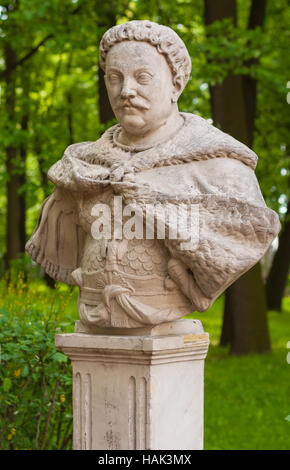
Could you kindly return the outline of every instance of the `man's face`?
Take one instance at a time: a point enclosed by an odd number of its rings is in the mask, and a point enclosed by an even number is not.
[[[115,45],[109,50],[106,60],[106,72],[105,77],[108,94],[111,105],[117,119],[122,127],[128,134],[137,135],[143,135],[147,134],[163,125],[170,115],[173,109],[173,105],[172,98],[176,90],[173,84],[171,71],[165,57],[157,51],[155,47],[145,42],[131,41],[125,41]]]

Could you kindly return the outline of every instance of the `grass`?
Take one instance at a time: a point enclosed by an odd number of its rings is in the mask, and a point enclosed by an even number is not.
[[[211,342],[208,355],[205,362],[205,423],[204,448],[214,450],[290,450],[290,421],[286,419],[290,415],[289,384],[290,364],[287,363],[287,343],[290,339],[290,297],[283,299],[283,313],[269,312],[268,317],[272,351],[267,354],[252,354],[240,357],[230,356],[227,348],[219,347],[219,340],[222,322],[223,298],[218,299],[209,311],[201,314],[191,316],[202,320],[205,331],[209,332]]]

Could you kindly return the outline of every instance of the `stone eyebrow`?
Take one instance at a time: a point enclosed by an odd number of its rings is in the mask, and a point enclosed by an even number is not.
[[[114,72],[121,73],[121,71],[115,66],[111,66],[108,68],[108,72],[113,71]]]
[[[146,72],[151,73],[153,75],[155,73],[153,69],[149,66],[144,65],[135,71],[135,73]],[[120,73],[122,73],[118,66],[109,66],[108,68],[108,72],[113,71]]]
[[[144,66],[141,67],[134,72],[137,73],[144,72],[151,73],[153,75],[155,74],[154,70],[149,66],[144,65]]]

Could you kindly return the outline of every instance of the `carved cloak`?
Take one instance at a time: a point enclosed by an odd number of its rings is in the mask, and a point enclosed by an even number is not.
[[[261,259],[280,229],[278,214],[265,206],[254,171],[257,161],[257,155],[244,145],[216,128],[200,117],[192,114],[181,113],[184,119],[184,126],[166,142],[149,149],[132,154],[115,143],[115,137],[121,126],[112,126],[97,142],[86,142],[72,145],[67,148],[62,159],[52,166],[47,176],[55,185],[55,190],[44,203],[36,229],[26,246],[27,253],[53,278],[69,284],[75,283],[70,275],[80,264],[86,234],[80,226],[76,201],[79,193],[101,194],[103,189],[111,186],[116,195],[121,195],[125,203],[137,204],[145,212],[146,204],[159,204],[164,207],[172,204],[198,207],[198,241],[192,249],[187,250],[181,249],[181,243],[188,238],[187,227],[181,225],[178,239],[165,238],[164,242],[174,260],[178,260],[192,272],[192,292],[198,301],[191,300],[196,310],[206,310],[226,288]],[[165,219],[167,235],[171,224]],[[178,277],[172,269],[174,281],[178,283]]]

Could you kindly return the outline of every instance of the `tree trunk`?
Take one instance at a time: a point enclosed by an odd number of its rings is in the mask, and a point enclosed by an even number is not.
[[[218,0],[220,1],[212,0],[205,0],[204,4],[205,8],[204,12],[205,18],[205,25],[209,25],[215,21],[220,20],[227,18],[232,18],[234,24],[236,25],[237,21],[237,11],[236,0]]]
[[[100,123],[105,124],[115,118],[113,111],[110,104],[104,78],[105,73],[98,64],[98,77],[97,75],[98,83],[98,100]],[[113,4],[107,4],[103,11],[103,18],[101,19],[102,27],[105,27],[106,30],[116,25],[116,17],[117,13],[116,6],[113,2]],[[96,3],[96,11],[98,11],[98,6]],[[98,22],[101,20],[98,16]],[[98,38],[99,41],[101,38]]]
[[[243,80],[242,76],[230,73],[224,80],[222,84],[210,87],[210,95],[212,115],[215,126],[235,137],[240,141],[246,144],[248,143],[248,137],[246,119],[246,111],[243,90]]]
[[[257,80],[249,75],[243,75],[243,88],[244,100],[246,112],[247,137],[248,137],[247,144],[251,149],[253,145],[255,126],[256,108],[257,96]],[[266,6],[266,0],[252,0],[250,13],[248,25],[248,29],[254,29],[257,27],[263,27],[264,20],[265,16]],[[258,63],[258,59],[251,59],[244,64],[250,68]]]
[[[102,123],[106,123],[110,121],[115,117],[109,101],[109,100],[105,83],[104,77],[104,73],[100,66],[99,68],[98,66],[98,73],[99,95],[99,108],[100,122]]]
[[[28,131],[29,117],[29,99],[30,77],[29,69],[28,71],[23,65],[21,79],[23,101],[22,104],[22,109],[21,128],[24,133]],[[19,228],[21,241],[21,252],[24,253],[25,251],[26,237],[26,192],[22,191],[19,195],[20,213],[20,224]],[[27,145],[25,136],[20,146],[20,152],[21,162],[23,170],[19,176],[21,187],[25,186],[26,180],[26,167],[27,149]]]
[[[15,145],[9,144],[6,148],[6,170],[8,177],[6,185],[7,197],[6,228],[6,253],[5,260],[6,268],[9,268],[11,260],[17,259],[19,253],[24,253],[25,238],[23,236],[25,233],[25,217],[23,214],[23,197],[19,192],[23,182],[23,174],[19,174],[19,168],[16,162],[17,154],[17,149]],[[14,51],[8,42],[5,47],[5,54],[6,70],[5,83],[6,87],[5,94],[5,107],[9,123],[15,125],[16,77],[13,71],[13,65],[16,61],[17,57]],[[10,127],[7,131],[11,131]]]
[[[249,271],[245,274],[228,289],[225,304],[225,317],[229,321],[224,322],[221,339],[221,344],[230,344],[230,353],[236,355],[242,355],[251,352],[261,353],[270,351],[270,341],[266,318],[266,302],[264,288],[261,275],[261,267],[259,262]]]
[[[289,199],[287,209],[286,220],[283,229],[279,238],[279,244],[278,249],[274,257],[270,271],[267,280],[266,284],[267,304],[269,309],[281,311],[282,307],[282,300],[288,277],[290,260],[290,201]]]
[[[73,96],[70,88],[67,92],[66,94],[67,104],[67,115],[68,135],[68,146],[74,143],[73,121]],[[67,66],[67,74],[69,77],[71,72],[72,58],[72,50],[69,55]]]
[[[260,264],[257,264],[227,289],[225,298],[224,317],[220,344],[225,345],[230,344],[230,352],[237,355],[250,353],[251,351],[260,352],[270,351],[270,343],[267,322],[267,313],[264,286],[262,280]],[[230,73],[221,85],[212,86],[210,90],[213,120],[215,125],[247,145],[251,145],[253,141],[254,121],[256,102],[256,83],[254,84],[252,79]],[[233,24],[237,24],[236,0],[221,0],[217,2],[213,0],[205,0],[205,24],[208,25],[217,20],[221,20],[225,18],[232,18]],[[253,0],[251,10],[249,26],[253,27],[254,18],[262,18],[257,13],[257,4],[262,2]],[[252,9],[255,8],[255,16]]]

